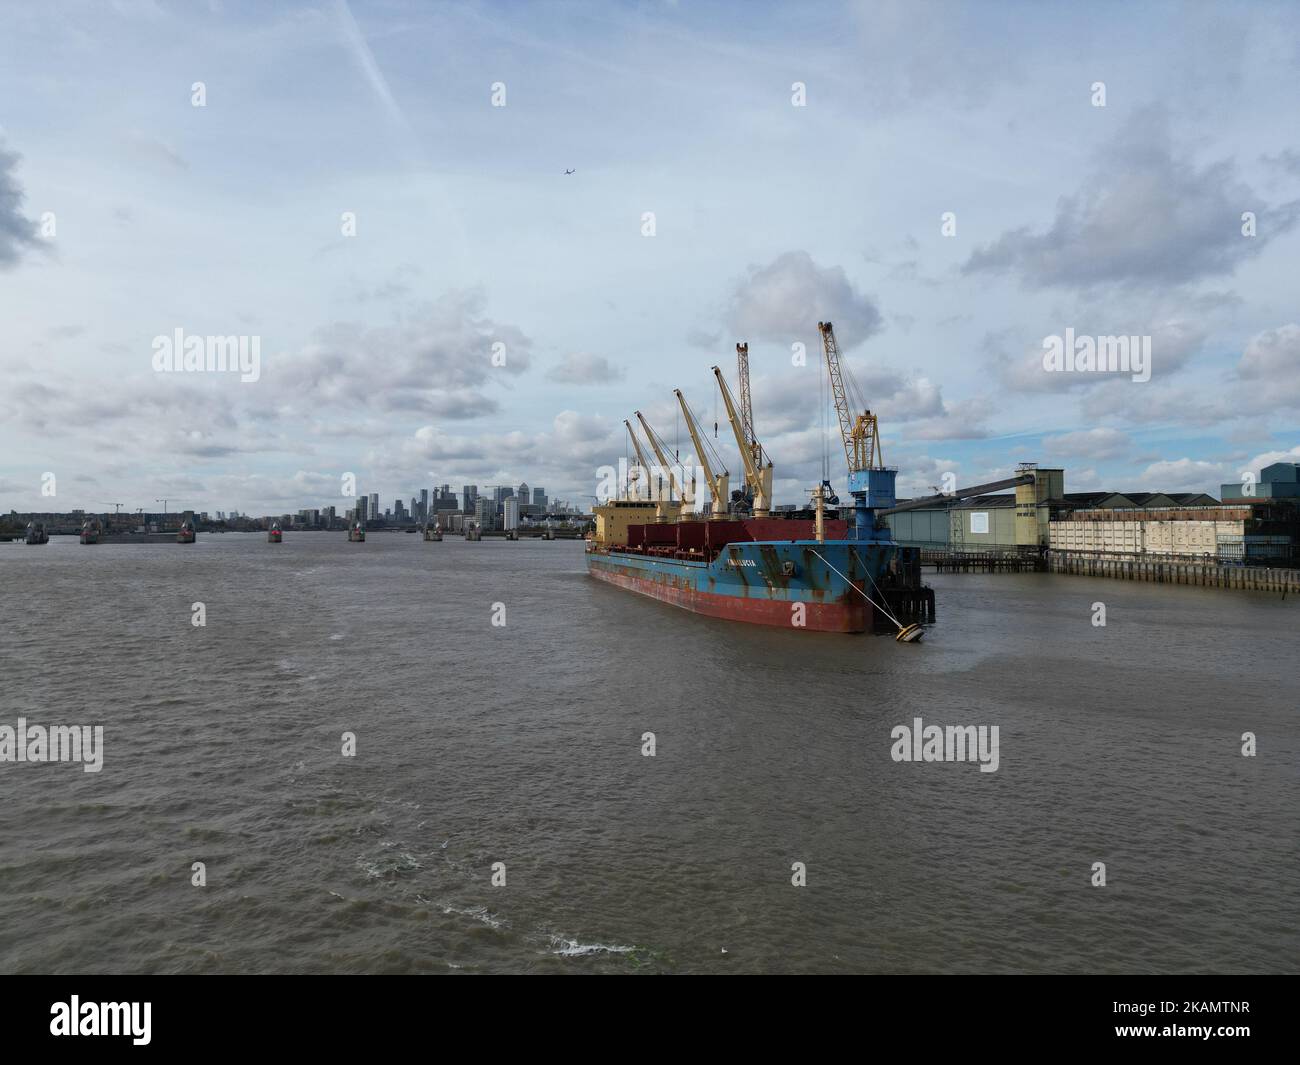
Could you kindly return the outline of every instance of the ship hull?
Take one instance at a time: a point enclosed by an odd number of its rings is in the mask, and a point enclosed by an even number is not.
[[[769,626],[827,632],[856,633],[872,629],[875,611],[863,592],[872,595],[872,581],[878,582],[897,552],[895,543],[840,541],[745,542],[727,545],[712,562],[656,557],[629,552],[589,549],[587,557],[589,575],[601,581],[702,615]]]

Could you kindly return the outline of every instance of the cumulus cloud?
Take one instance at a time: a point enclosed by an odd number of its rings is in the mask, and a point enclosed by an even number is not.
[[[18,260],[23,251],[38,244],[35,223],[23,215],[24,193],[14,173],[21,156],[0,146],[0,269],[13,266]]]
[[[982,439],[991,435],[985,423],[995,412],[996,408],[987,396],[977,396],[945,404],[941,413],[908,426],[905,435],[910,439],[937,441]]]
[[[547,371],[546,375],[549,380],[559,383],[583,385],[610,383],[620,380],[625,376],[622,367],[611,364],[605,356],[582,353],[571,353]]]
[[[1134,446],[1129,435],[1117,429],[1106,427],[1098,427],[1092,429],[1076,431],[1044,437],[1043,444],[1047,452],[1052,456],[1073,459],[1083,458],[1093,461],[1100,461],[1132,455]]]
[[[598,467],[617,462],[624,452],[622,423],[603,416],[565,410],[556,415],[548,429],[533,433],[522,432],[462,434],[450,433],[436,425],[424,425],[403,441],[393,455],[376,455],[375,464],[383,471],[391,471],[394,477],[420,464],[441,471],[437,478],[453,483],[517,483],[522,479],[568,490],[579,476],[590,479],[579,487],[596,490]]]
[[[1174,460],[1163,460],[1151,464],[1138,476],[1139,490],[1171,492],[1206,492],[1218,498],[1221,484],[1237,478],[1229,472],[1229,465],[1185,458]]]
[[[1040,233],[1026,226],[1003,234],[996,242],[976,249],[961,269],[965,274],[1014,273],[1029,287],[1097,285],[1119,283],[1152,286],[1182,283],[1233,272],[1241,262],[1260,253],[1273,239],[1291,229],[1300,218],[1300,200],[1271,207],[1238,178],[1231,159],[1200,166],[1174,143],[1165,111],[1152,106],[1136,112],[1098,156],[1098,165],[1076,193],[1059,199],[1053,224]],[[1241,214],[1253,210],[1260,220],[1256,237],[1243,237]]]
[[[112,381],[57,374],[44,363],[37,373],[14,373],[0,392],[0,421],[32,432],[80,442],[89,456],[104,439],[113,439],[115,454],[180,456],[200,464],[256,455],[304,456],[332,446],[343,424],[347,441],[373,440],[382,454],[396,426],[419,425],[430,419],[460,423],[498,410],[487,390],[513,379],[528,367],[531,341],[516,327],[493,321],[482,312],[482,292],[452,292],[397,325],[374,328],[339,322],[320,330],[315,341],[297,352],[280,353],[263,346],[261,380],[245,385],[236,377],[207,374],[156,374],[150,368],[151,349],[145,341],[138,343],[136,372],[130,372],[131,349],[117,359],[126,371]],[[249,482],[249,494],[225,497],[266,504],[282,498],[268,485]],[[509,447],[511,434],[485,434],[466,445],[466,455],[483,452],[488,445]],[[428,440],[424,451],[431,456],[452,457],[456,439],[442,436]],[[493,365],[495,344],[503,344],[504,365]]]
[[[353,323],[335,323],[317,331],[314,342],[279,365],[272,360],[264,376],[287,394],[312,404],[344,404],[385,412],[419,412],[443,418],[474,418],[497,411],[497,402],[480,391],[492,382],[503,382],[528,370],[532,341],[515,326],[494,322],[483,314],[485,299],[482,289],[452,291],[396,326],[368,327]]]
[[[1129,380],[1113,378],[1084,395],[1080,403],[1080,411],[1086,419],[1149,427],[1164,425],[1191,426],[1213,426],[1241,416],[1243,411],[1233,397],[1192,387],[1167,385],[1154,380],[1139,384]]]
[[[853,286],[842,267],[819,267],[807,251],[789,251],[764,266],[750,266],[747,277],[733,291],[727,314],[728,327],[733,335],[748,339],[776,341],[787,346],[803,337],[807,344],[817,337],[816,322],[828,320],[834,322],[837,342],[845,349],[856,346],[880,330],[883,321],[876,303]]]
[[[1267,165],[1292,175],[1300,176],[1300,153],[1291,148],[1286,148],[1275,155],[1263,154],[1260,159]]]
[[[1290,323],[1277,328],[1259,333],[1249,341],[1238,363],[1238,373],[1242,378],[1251,379],[1265,378],[1281,382],[1300,378],[1300,325]]]
[[[908,457],[905,467],[901,467],[897,481],[897,491],[900,498],[915,498],[940,493],[946,475],[950,474],[961,483],[968,480],[962,476],[962,464],[959,460],[923,455]]]
[[[1280,327],[1260,332],[1250,339],[1236,365],[1237,386],[1244,394],[1241,400],[1244,409],[1260,411],[1280,409],[1294,410],[1300,403],[1300,325],[1290,323]]]
[[[1044,343],[1048,335],[1064,338],[1067,325],[1055,324],[1049,333],[1028,343],[1007,333],[985,337],[984,347],[995,372],[1002,383],[1013,391],[1045,393],[1097,388],[1121,380],[1132,385],[1131,375],[1118,373],[1048,371],[1044,366]],[[1171,318],[1155,321],[1088,321],[1082,318],[1071,325],[1076,337],[1125,336],[1151,337],[1151,375],[1152,380],[1165,379],[1182,367],[1200,350],[1208,334],[1203,326],[1182,318]],[[1008,345],[1021,342],[1021,348],[1007,351]]]
[[[1247,460],[1241,467],[1244,470],[1258,471],[1269,465],[1280,462],[1296,463],[1300,461],[1300,444],[1288,450],[1282,451],[1277,450],[1260,453]]]

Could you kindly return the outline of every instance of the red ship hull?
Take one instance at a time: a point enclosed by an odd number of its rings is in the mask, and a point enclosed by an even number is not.
[[[765,598],[712,593],[694,588],[689,581],[672,582],[650,579],[625,571],[600,566],[590,568],[591,575],[602,581],[693,612],[722,619],[787,628],[797,627],[804,630],[846,633],[867,632],[872,620],[872,610],[865,600],[834,602],[807,602],[800,604],[803,608],[802,624],[795,626],[793,604],[788,601]]]

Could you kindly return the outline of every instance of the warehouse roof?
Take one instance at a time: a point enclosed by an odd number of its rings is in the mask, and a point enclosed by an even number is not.
[[[1177,502],[1173,497],[1160,493],[1128,493],[1128,497],[1135,507],[1147,509],[1161,507],[1176,506]]]
[[[1070,507],[1074,509],[1154,509],[1170,507],[1219,506],[1219,500],[1205,493],[1149,493],[1135,492],[1129,493],[1091,492],[1087,493],[1067,493],[1061,497],[1048,500],[1046,504],[1057,507]]]
[[[1014,494],[998,494],[982,495],[969,498],[954,505],[954,509],[994,509],[1008,507],[1014,507],[1016,500]]]

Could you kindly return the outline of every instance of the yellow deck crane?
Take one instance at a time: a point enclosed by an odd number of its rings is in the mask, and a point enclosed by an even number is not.
[[[674,393],[678,400],[690,435],[695,448],[697,459],[702,469],[712,497],[712,505],[709,517],[713,520],[728,518],[729,492],[729,472],[724,469],[715,475],[708,459],[704,442],[697,425],[697,420],[686,401],[681,390],[677,389]]]
[[[647,460],[642,449],[638,438],[629,420],[625,419],[624,422],[630,437],[638,463],[636,481],[637,486],[635,495],[631,494],[631,482],[629,482],[629,498],[641,499],[641,484],[645,484],[647,491],[646,498],[653,499],[654,495],[653,487],[650,482],[650,475],[651,465]]]
[[[871,469],[884,469],[883,458],[880,446],[877,417],[869,409],[865,409],[855,417],[850,410],[844,375],[831,322],[818,322],[818,328],[821,333],[834,402],[836,407],[850,478],[854,473]],[[849,387],[857,392],[850,377]],[[855,393],[854,399],[860,404],[860,399]]]
[[[640,423],[662,469],[668,471],[670,495],[674,489],[678,492],[679,508],[679,516],[685,517],[686,512],[685,507],[686,493],[680,482],[679,471],[675,464],[670,462],[659,438],[640,411],[633,412]],[[656,521],[672,521],[669,511],[672,507],[665,507],[660,498],[656,510]]]
[[[851,376],[844,373],[831,322],[819,322],[832,393],[838,416],[848,470],[848,489],[854,500],[854,520],[847,537],[858,542],[892,541],[892,532],[886,527],[876,528],[877,511],[894,508],[896,501],[895,484],[896,470],[884,466],[879,438],[877,417],[863,403]],[[866,598],[885,613],[899,628],[895,639],[901,642],[914,642],[922,637],[924,630],[920,624],[903,625],[886,610],[868,596],[864,589],[858,589]],[[818,506],[826,487],[824,482],[817,490]],[[855,410],[861,406],[861,413],[854,414],[850,407],[850,399]]]
[[[768,516],[771,507],[773,474],[772,464],[766,457],[761,446],[754,437],[752,423],[752,407],[746,424],[743,408],[744,397],[748,393],[747,360],[742,365],[742,411],[738,413],[731,392],[719,367],[712,368],[721,390],[727,412],[744,466],[746,484],[753,497],[753,515],[760,518]],[[748,346],[737,344],[738,353]]]

